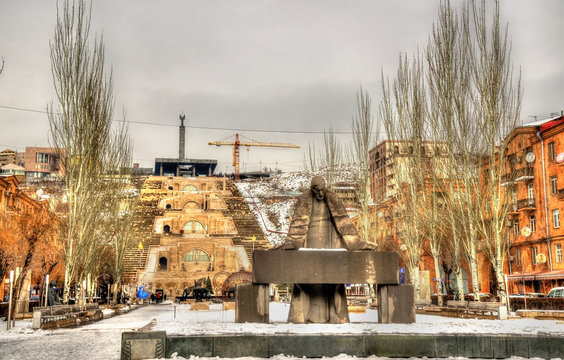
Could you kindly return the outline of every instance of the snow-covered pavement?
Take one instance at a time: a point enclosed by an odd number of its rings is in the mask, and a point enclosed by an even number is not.
[[[43,360],[56,359],[120,359],[121,332],[141,330],[165,331],[169,334],[264,334],[285,333],[308,334],[317,333],[326,334],[347,333],[351,334],[400,333],[453,334],[550,334],[564,337],[564,324],[551,320],[518,319],[501,321],[495,320],[462,319],[423,315],[417,315],[417,322],[413,324],[377,324],[377,311],[369,310],[363,314],[351,313],[351,324],[286,324],[285,320],[288,312],[288,304],[278,303],[271,303],[270,310],[271,324],[239,324],[234,322],[235,315],[233,310],[223,310],[221,305],[213,305],[209,311],[189,311],[189,305],[165,304],[141,306],[125,314],[113,317],[72,329],[31,330],[31,320],[16,321],[16,327],[6,331],[6,321],[0,321],[0,359],[39,359]],[[342,356],[337,359],[351,358]]]

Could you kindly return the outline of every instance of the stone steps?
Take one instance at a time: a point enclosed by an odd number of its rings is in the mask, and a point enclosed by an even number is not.
[[[228,180],[226,184],[227,189],[231,192],[231,196],[225,196],[224,199],[227,209],[223,211],[224,216],[233,218],[238,234],[232,238],[234,245],[243,245],[250,261],[252,261],[252,257],[253,245],[255,250],[261,250],[268,249],[270,245],[265,235],[260,226],[240,192],[232,181]],[[253,236],[257,237],[255,243],[251,240]]]

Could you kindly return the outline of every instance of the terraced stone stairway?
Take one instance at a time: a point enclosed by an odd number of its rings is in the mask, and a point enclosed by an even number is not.
[[[140,195],[139,202],[134,212],[132,224],[135,234],[135,243],[131,248],[127,249],[124,255],[124,282],[136,282],[137,272],[145,267],[147,258],[148,250],[151,245],[159,245],[160,237],[153,235],[153,222],[155,217],[163,214],[163,210],[157,208],[160,195],[158,191],[153,193],[144,193]],[[159,190],[163,182],[154,180],[148,180],[144,183],[143,189]],[[139,242],[143,247],[141,251],[139,248]]]
[[[225,185],[232,195],[223,197],[226,204],[227,209],[223,211],[224,216],[233,218],[238,234],[232,238],[234,245],[243,245],[250,261],[252,261],[252,250],[264,250],[271,247],[261,227],[238,189],[232,181],[228,180]],[[256,236],[256,242],[252,241],[252,236]],[[223,186],[218,181],[218,186]]]

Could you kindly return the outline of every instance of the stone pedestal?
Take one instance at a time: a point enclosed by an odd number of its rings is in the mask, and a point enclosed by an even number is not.
[[[507,320],[508,318],[508,311],[506,306],[500,306],[498,309],[498,320]]]
[[[150,332],[144,332],[126,332],[122,333],[120,360],[138,360],[150,358],[160,358],[165,357],[166,351],[166,331]]]
[[[253,282],[262,284],[275,283],[324,284],[366,283],[371,284],[399,284],[398,276],[399,266],[398,254],[394,252],[356,251],[348,251],[341,249],[300,249],[298,250],[254,250],[253,255]]]
[[[416,318],[415,311],[415,293],[413,285],[378,285],[378,322],[386,324],[389,323],[415,323]]]
[[[239,284],[236,289],[235,316],[235,321],[238,323],[250,322],[265,323],[269,322],[269,285],[245,284]]]

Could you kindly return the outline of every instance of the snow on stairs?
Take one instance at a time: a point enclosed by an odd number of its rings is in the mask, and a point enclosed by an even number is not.
[[[232,181],[228,180],[226,185],[231,194],[223,197],[227,207],[223,212],[224,216],[232,218],[236,227],[238,234],[232,238],[234,245],[243,245],[250,261],[252,261],[252,249],[259,250],[269,249],[270,245],[262,229],[238,189]],[[256,242],[252,241],[252,236],[256,236]],[[222,185],[219,181],[217,186],[221,187]]]

